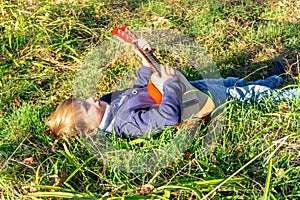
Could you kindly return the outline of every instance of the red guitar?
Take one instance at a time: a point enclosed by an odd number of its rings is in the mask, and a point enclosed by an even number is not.
[[[210,97],[196,88],[192,86],[183,74],[177,70],[176,75],[179,79],[183,87],[183,95],[182,100],[183,112],[181,117],[183,121],[192,117],[197,117],[207,119],[209,115],[214,109],[214,104]],[[139,43],[139,38],[135,34],[128,30],[127,26],[122,26],[124,27],[114,29],[113,32],[121,41],[131,44],[136,49],[137,49],[150,64],[152,68],[153,72],[157,72],[160,76],[160,63],[156,57],[154,56],[153,51],[147,51],[142,48]],[[154,99],[157,104],[160,104],[162,100],[163,86],[160,84],[152,81],[152,76],[148,85],[148,91],[150,96]]]

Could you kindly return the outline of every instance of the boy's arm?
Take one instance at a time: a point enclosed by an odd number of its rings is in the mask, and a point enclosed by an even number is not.
[[[152,69],[149,67],[141,66],[138,71],[137,79],[133,87],[135,88],[142,87],[143,87],[147,86],[149,81],[152,74]]]
[[[135,53],[142,59],[142,66],[139,68],[138,73],[137,79],[133,87],[143,87],[147,86],[150,79],[151,73],[152,75],[152,70],[151,65],[141,52],[137,49],[134,49]],[[145,51],[149,51],[150,53],[151,49],[152,51],[150,43],[148,42],[144,39],[139,39],[139,43],[143,44],[141,46],[141,48]]]
[[[163,92],[162,103],[159,105],[152,106],[149,110],[145,109],[136,109],[131,111],[131,116],[133,120],[139,128],[141,132],[137,135],[139,135],[148,131],[154,129],[161,127],[178,125],[181,121],[182,107],[181,103],[182,101],[182,91],[179,79],[174,77],[165,82],[163,88]]]

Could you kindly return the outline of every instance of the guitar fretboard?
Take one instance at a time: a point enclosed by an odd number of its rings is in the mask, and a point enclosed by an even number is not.
[[[134,43],[138,49],[145,57],[151,64],[155,70],[159,75],[160,76],[161,76],[160,67],[161,63],[160,62],[154,54],[154,51],[149,51],[143,50],[143,48],[139,45],[138,41],[135,41]]]

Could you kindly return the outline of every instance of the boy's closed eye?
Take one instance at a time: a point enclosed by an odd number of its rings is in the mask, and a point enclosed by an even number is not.
[[[83,102],[83,107],[86,112],[88,112],[91,107],[91,104],[86,101]]]

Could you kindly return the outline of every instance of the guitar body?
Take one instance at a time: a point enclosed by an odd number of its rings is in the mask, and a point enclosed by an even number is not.
[[[192,117],[197,117],[207,121],[211,112],[212,112],[215,106],[213,102],[210,97],[196,88],[192,86],[183,74],[176,69],[176,75],[180,81],[183,90],[182,93],[183,94],[182,101],[183,112],[181,117],[182,121],[186,120]],[[139,43],[140,40],[135,34],[128,30],[126,26],[122,26],[124,27],[117,28],[113,30],[113,33],[122,41],[130,44],[141,53],[144,58],[151,64],[152,70],[160,76],[161,75],[160,70],[160,63],[156,57],[154,56],[152,51],[148,52],[143,49]],[[150,82],[148,85],[148,90],[149,94],[154,100],[158,104],[162,103],[163,88],[162,84],[155,81],[151,75]]]
[[[180,80],[181,86],[183,90],[182,92],[183,96],[182,97],[182,105],[183,109],[181,117],[183,121],[188,119],[192,117],[205,118],[212,112],[215,107],[213,102],[211,98],[206,94],[202,92],[190,84],[190,83],[182,73],[177,70],[176,71],[176,75],[179,80]],[[163,92],[163,88],[162,84],[158,83],[153,80],[151,81],[152,85],[151,84],[150,88],[148,84],[148,91],[150,95],[157,103],[161,102],[161,98],[156,98],[162,96]],[[157,100],[160,100],[160,102],[157,102]],[[160,94],[157,93],[159,92]]]
[[[151,97],[157,104],[161,104],[162,100],[162,89],[163,91],[162,85],[158,84],[155,84],[151,81],[150,81],[147,88],[148,92]]]

